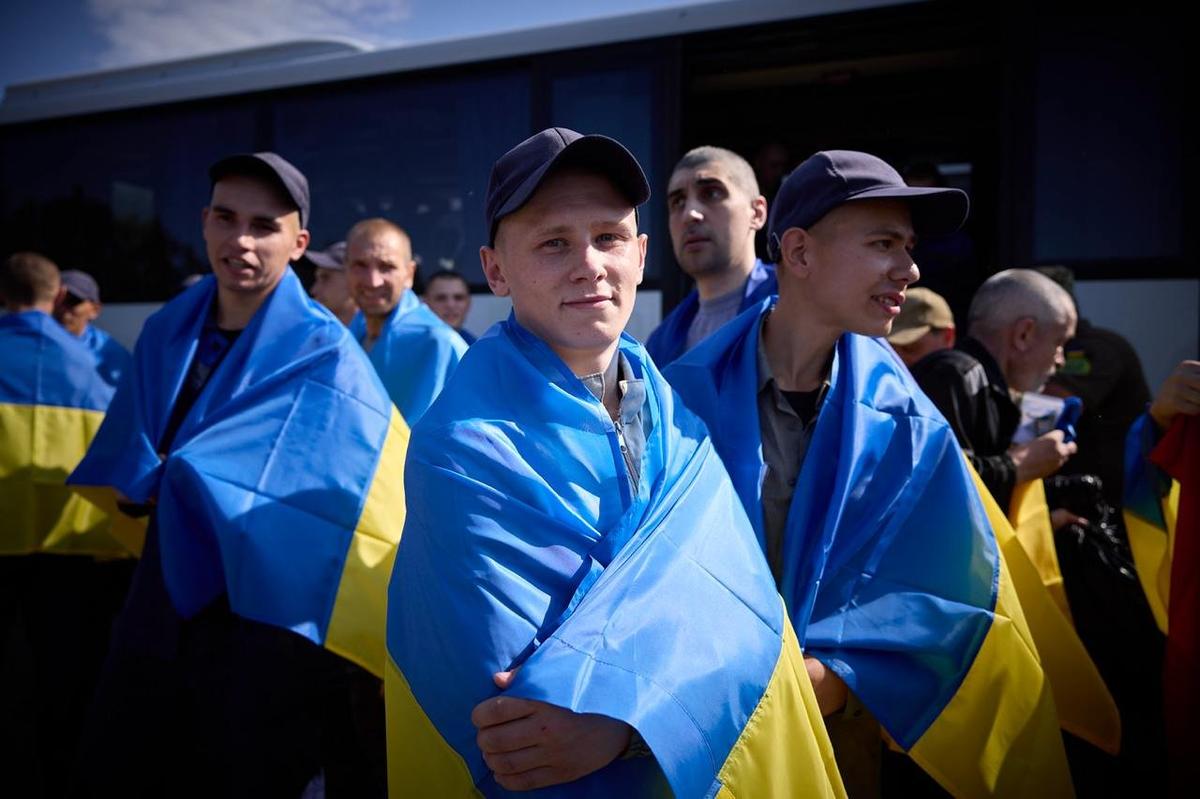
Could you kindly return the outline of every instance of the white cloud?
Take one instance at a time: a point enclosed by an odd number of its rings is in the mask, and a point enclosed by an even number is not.
[[[411,8],[409,0],[206,0],[87,0],[87,9],[96,24],[97,33],[108,43],[97,56],[97,66],[112,67],[183,58],[191,56],[302,39],[344,37],[376,45],[400,43],[399,28],[410,16]]]

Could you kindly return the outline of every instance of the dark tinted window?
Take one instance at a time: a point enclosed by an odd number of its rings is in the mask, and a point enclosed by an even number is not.
[[[490,72],[486,75],[436,79],[418,79],[327,88],[274,101],[274,138],[279,152],[295,162],[309,177],[313,208],[310,228],[317,247],[340,240],[354,223],[368,217],[386,217],[408,230],[425,274],[444,268],[458,269],[471,283],[485,284],[479,262],[478,248],[486,242],[482,210],[492,163],[509,148],[530,134],[530,80],[524,72]]]
[[[224,154],[251,149],[254,142],[254,114],[249,103],[237,100],[186,107],[166,108],[0,128],[0,252],[31,249],[45,253],[63,268],[82,268],[98,277],[105,301],[164,300],[187,274],[208,269],[202,238],[200,214],[209,197],[208,165]]]

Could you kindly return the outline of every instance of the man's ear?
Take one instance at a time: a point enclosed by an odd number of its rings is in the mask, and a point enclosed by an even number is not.
[[[636,285],[640,286],[644,278],[644,270],[648,247],[648,235],[643,233],[638,235],[639,252],[640,250],[639,258],[638,277]]]
[[[777,269],[786,271],[795,276],[803,279],[809,277],[812,271],[812,237],[809,232],[801,228],[788,228],[780,239],[780,256],[778,260]]]
[[[310,241],[310,232],[302,229],[297,232],[292,253],[291,254],[289,260],[294,263],[305,253]]]
[[[411,290],[413,286],[417,269],[417,262],[412,258],[407,265],[407,274],[403,283],[405,290]]]
[[[1029,316],[1017,319],[1010,328],[1010,343],[1014,351],[1025,353],[1029,351],[1032,347],[1036,338],[1037,322],[1034,318]]]
[[[510,296],[511,291],[504,275],[497,251],[493,247],[483,246],[480,250],[480,258],[483,271],[492,292],[497,296],[503,297]]]
[[[751,229],[757,231],[762,229],[766,224],[768,217],[768,210],[767,201],[764,196],[760,195],[751,200],[752,215],[751,220]]]

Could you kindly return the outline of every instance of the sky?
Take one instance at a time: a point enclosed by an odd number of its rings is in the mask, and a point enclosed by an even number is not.
[[[697,5],[697,0],[435,0],[0,0],[0,86],[97,70],[165,61],[299,39],[339,38],[378,48],[623,14],[639,10]]]

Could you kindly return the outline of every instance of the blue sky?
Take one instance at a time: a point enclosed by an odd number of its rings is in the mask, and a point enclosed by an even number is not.
[[[377,48],[622,14],[644,9],[697,5],[695,0],[437,0],[0,0],[0,87],[31,80],[160,61],[305,38],[324,37],[346,38]]]

